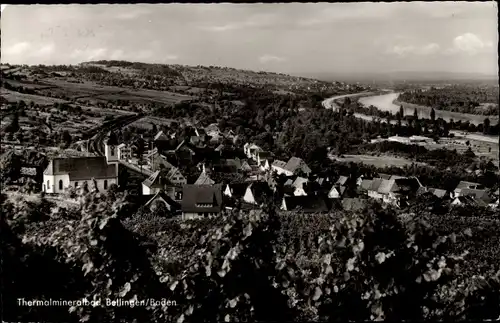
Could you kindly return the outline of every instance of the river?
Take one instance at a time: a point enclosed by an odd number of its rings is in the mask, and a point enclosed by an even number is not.
[[[395,104],[394,102],[400,94],[398,92],[394,92],[370,96],[368,96],[374,92],[361,92],[359,93],[336,96],[323,100],[322,105],[327,109],[338,109],[339,107],[335,101],[349,97],[363,96],[357,100],[368,108],[371,104],[382,111],[389,111],[395,115],[399,110],[400,106]],[[486,116],[459,113],[440,110],[435,110],[436,118],[441,118],[448,122],[451,118],[455,121],[461,120],[470,122],[477,125],[482,123]],[[416,106],[418,115],[421,118],[430,118],[430,114],[431,108],[419,106],[403,103],[404,111],[405,115],[413,115]],[[498,136],[487,136],[480,134],[463,134],[456,131],[456,136],[474,140],[498,143]],[[354,117],[368,121],[373,121],[374,117],[365,114],[355,113]],[[499,118],[494,116],[488,116],[492,125],[498,123]],[[392,125],[396,123],[396,120],[391,120]],[[384,122],[384,118],[380,121]]]
[[[396,101],[400,93],[398,92],[391,93],[373,96],[367,96],[363,97],[358,100],[363,106],[368,107],[371,105],[382,111],[388,111],[395,115],[399,110],[400,106]],[[492,125],[496,124],[499,119],[497,116],[487,116],[470,114],[454,112],[442,110],[435,110],[436,118],[441,118],[448,122],[452,119],[455,121],[461,120],[463,122],[468,121],[473,124],[478,125],[483,123],[484,119],[489,118]],[[418,117],[429,119],[430,117],[431,108],[429,107],[406,103],[402,103],[405,115],[413,115],[415,108],[417,109]]]

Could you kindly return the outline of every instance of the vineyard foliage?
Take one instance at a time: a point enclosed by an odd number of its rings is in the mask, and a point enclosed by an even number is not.
[[[282,214],[271,205],[262,210],[245,212],[233,211],[216,218],[184,222],[165,218],[144,210],[132,217],[125,216],[130,206],[127,198],[120,193],[108,194],[78,191],[79,207],[75,209],[63,209],[51,204],[42,197],[31,205],[22,200],[11,201],[2,195],[2,243],[5,320],[14,320],[159,322],[227,321],[327,320],[492,319],[500,315],[499,277],[492,272],[488,277],[471,277],[462,273],[467,254],[452,247],[468,240],[477,233],[467,229],[456,232],[439,232],[425,220],[428,214],[409,214],[371,204],[361,211],[351,212],[338,211],[328,215]],[[69,308],[19,307],[16,303],[17,298],[36,299],[120,299],[125,300],[166,299],[176,303],[135,307],[78,306]]]

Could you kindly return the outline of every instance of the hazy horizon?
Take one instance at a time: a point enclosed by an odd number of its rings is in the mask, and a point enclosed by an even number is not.
[[[354,74],[429,73],[467,73],[490,75],[498,75],[497,2],[445,2],[437,3],[411,2],[407,3],[325,3],[251,4],[75,5],[8,5],[2,12],[1,27],[2,31],[1,46],[3,63],[37,65],[78,64],[85,61],[102,60],[119,60],[188,65],[213,65],[252,70],[260,70],[297,75]]]

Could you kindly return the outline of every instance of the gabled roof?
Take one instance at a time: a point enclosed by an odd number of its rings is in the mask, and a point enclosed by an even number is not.
[[[159,199],[162,200],[167,203],[167,207],[170,211],[180,209],[180,204],[167,195],[164,191],[161,190],[152,197],[145,205],[146,206],[150,206],[154,203],[153,202]]]
[[[247,190],[250,190],[253,196],[256,203],[260,205],[266,201],[266,198],[268,198],[272,197],[273,193],[267,182],[259,181],[255,181],[257,182],[251,182],[251,183],[247,188]]]
[[[407,178],[399,177],[400,178],[390,179],[395,182],[398,191],[415,192],[421,187],[420,183],[417,178],[411,177]]]
[[[378,193],[379,188],[381,185],[383,181],[383,179],[381,178],[375,178],[371,181],[371,185],[368,190],[373,191],[377,191]]]
[[[287,163],[281,160],[275,160],[274,162],[273,160],[272,166],[280,167],[281,168],[285,168],[285,167]]]
[[[346,181],[347,183],[348,177],[344,176],[340,176],[336,183],[337,184],[341,185],[345,185]]]
[[[217,184],[218,185],[183,185],[183,195],[182,199],[181,206],[183,212],[194,213],[200,213],[204,212],[211,213],[217,213],[221,211],[222,207],[222,190],[221,185]],[[198,207],[197,204],[210,204],[213,206],[207,207]]]
[[[260,159],[265,159],[270,158],[272,157],[272,153],[268,151],[258,151],[257,154],[258,155]]]
[[[389,180],[391,177],[391,175],[387,174],[379,173],[378,176],[379,174],[379,178],[384,179],[385,179]]]
[[[307,173],[312,171],[310,169],[301,158],[295,157],[291,157],[285,166],[285,169],[291,172],[294,172],[300,168],[301,168]]]
[[[292,210],[299,210],[305,212],[328,212],[328,207],[325,198],[321,196],[285,196],[283,199],[286,205],[287,210],[291,211]]]
[[[308,179],[303,177],[297,177],[293,183],[292,185],[297,188],[302,188],[304,184],[308,182]]]
[[[490,202],[491,200],[486,190],[468,189],[462,189],[460,193],[463,196],[471,196],[475,199],[477,200],[481,200],[486,202]]]
[[[360,188],[362,190],[369,190],[371,189],[373,180],[368,179],[364,179],[361,181]]]
[[[183,175],[177,167],[171,167],[168,172],[165,176],[166,179],[170,181],[176,175],[182,175],[180,176],[184,177]]]
[[[250,184],[248,182],[246,183],[235,183],[227,184],[226,187],[229,187],[230,191],[233,198],[239,198],[243,197],[246,191],[246,190]]]
[[[97,179],[116,178],[118,175],[118,167],[114,164],[107,164],[105,157],[81,157],[77,158],[56,158],[50,161],[44,172],[45,175],[63,175],[68,174],[71,181],[80,180],[88,180],[93,178]]]
[[[464,181],[460,181],[456,188],[456,190],[459,189],[457,190],[463,189],[467,189],[471,188],[473,189],[479,187],[477,186],[481,186],[481,184],[472,182]]]
[[[118,145],[117,148],[119,149],[123,148],[127,146],[125,143],[122,143]]]
[[[154,140],[155,141],[168,141],[171,139],[162,131],[160,131],[155,135]]]
[[[428,191],[429,192],[435,195],[436,197],[441,198],[445,197],[447,192],[446,191],[446,190],[434,188],[429,188]]]
[[[169,183],[169,182],[160,175],[160,171],[157,171],[152,174],[145,180],[141,183],[150,188],[162,188]]]
[[[214,181],[210,178],[206,172],[202,172],[194,184],[195,185],[211,185],[215,184],[215,181]]]

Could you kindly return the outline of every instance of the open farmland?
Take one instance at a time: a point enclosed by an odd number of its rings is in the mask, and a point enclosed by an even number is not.
[[[348,162],[361,163],[378,167],[388,167],[392,166],[401,167],[409,165],[416,162],[410,160],[405,158],[400,157],[381,155],[383,156],[361,155],[344,155],[341,157],[335,156],[330,158],[342,162]],[[422,165],[424,163],[416,163]]]
[[[44,96],[21,93],[9,90],[2,88],[1,91],[1,96],[9,102],[16,103],[14,102],[24,101],[26,104],[32,101],[36,104],[41,105],[51,105],[55,103],[67,103],[68,101],[61,99],[49,97]]]
[[[173,122],[177,120],[162,118],[160,117],[148,116],[135,121],[128,126],[135,126],[133,127],[152,129],[152,125],[160,126],[164,125],[168,126]]]

